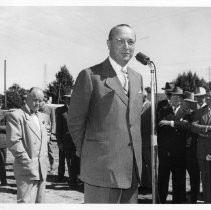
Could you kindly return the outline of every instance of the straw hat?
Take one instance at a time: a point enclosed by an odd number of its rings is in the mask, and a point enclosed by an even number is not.
[[[195,90],[194,95],[197,96],[201,96],[206,95],[206,91],[205,88],[201,87],[197,87]]]

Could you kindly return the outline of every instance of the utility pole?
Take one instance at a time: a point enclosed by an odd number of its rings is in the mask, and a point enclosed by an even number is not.
[[[47,66],[48,65],[44,64],[44,80],[43,89],[44,91],[47,87]]]
[[[4,89],[5,103],[5,109],[7,109],[7,99],[6,86],[6,60],[4,60]]]
[[[209,86],[209,91],[211,88],[210,89],[211,83],[210,85],[211,80],[210,82],[211,76],[211,67],[209,65],[208,69],[208,73],[209,83],[208,82]]]

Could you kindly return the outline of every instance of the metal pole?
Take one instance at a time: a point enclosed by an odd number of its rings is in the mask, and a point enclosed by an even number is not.
[[[157,192],[156,175],[157,175],[156,170],[156,165],[157,158],[155,152],[155,147],[157,144],[157,137],[155,134],[155,73],[154,75],[155,71],[154,66],[153,67],[152,62],[151,62],[147,65],[150,67],[151,77],[151,161],[152,179],[152,203],[155,204],[157,199],[156,194],[157,196]]]
[[[4,89],[5,103],[5,109],[7,109],[7,99],[6,86],[6,60],[4,60]]]
[[[58,98],[58,102],[57,102],[59,105],[60,97],[61,92],[60,94],[61,88],[61,83],[60,81],[59,86]]]

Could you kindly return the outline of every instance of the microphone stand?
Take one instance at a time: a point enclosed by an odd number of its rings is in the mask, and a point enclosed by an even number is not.
[[[157,136],[155,133],[155,89],[156,85],[155,74],[156,68],[154,63],[152,61],[148,61],[147,64],[149,66],[151,75],[151,163],[152,181],[152,203],[155,204],[157,200],[157,161]]]

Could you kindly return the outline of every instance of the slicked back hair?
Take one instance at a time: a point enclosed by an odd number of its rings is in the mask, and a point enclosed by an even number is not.
[[[130,26],[127,24],[119,24],[115,26],[110,30],[108,38],[109,40],[113,40],[112,39],[117,28],[126,27],[130,28],[131,29],[132,29],[131,26]]]

